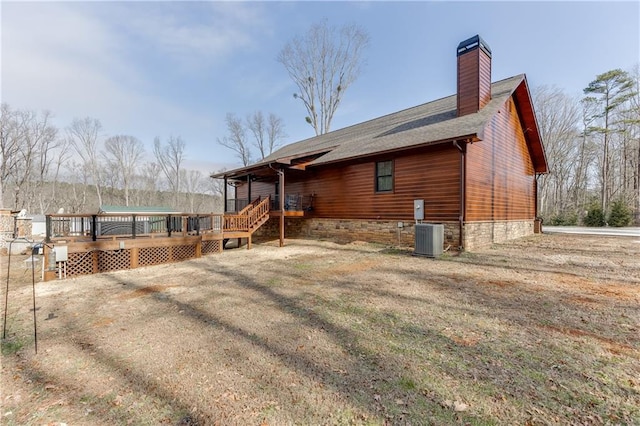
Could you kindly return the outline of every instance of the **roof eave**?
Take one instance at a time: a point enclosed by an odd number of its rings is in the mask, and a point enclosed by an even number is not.
[[[316,167],[345,162],[349,162],[357,160],[406,151],[414,150],[430,146],[439,145],[455,141],[475,142],[481,140],[476,132],[470,134],[457,136],[439,140],[426,142],[409,146],[406,146],[373,152],[349,157],[326,161],[318,162],[317,160],[311,163],[306,165],[306,168]]]
[[[263,162],[257,163],[252,165],[225,171],[216,173],[210,175],[210,178],[215,179],[219,179],[238,178],[246,176],[251,173],[260,170],[270,167],[274,165],[286,165],[291,163],[274,160],[273,161]]]
[[[543,142],[541,137],[533,104],[526,77],[525,75],[522,82],[518,86],[512,95],[522,116],[521,118],[524,125],[524,133],[530,147],[532,156],[532,160],[535,172],[539,174],[544,174],[549,173],[547,160]]]

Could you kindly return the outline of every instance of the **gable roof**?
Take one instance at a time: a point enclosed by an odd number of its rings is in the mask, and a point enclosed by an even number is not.
[[[237,177],[274,163],[289,164],[294,160],[306,158],[305,168],[362,157],[456,140],[467,140],[478,141],[483,139],[484,128],[509,98],[513,96],[523,124],[536,172],[547,173],[547,165],[534,114],[525,75],[521,74],[516,76],[492,83],[491,90],[492,97],[490,102],[478,112],[457,117],[457,96],[453,95],[371,120],[284,146],[261,161],[249,166],[213,175],[211,177]]]

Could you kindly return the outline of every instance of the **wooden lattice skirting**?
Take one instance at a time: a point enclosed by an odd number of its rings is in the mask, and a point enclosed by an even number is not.
[[[204,234],[197,236],[191,236],[145,239],[133,239],[110,241],[84,242],[57,242],[52,246],[66,246],[68,254],[66,269],[66,276],[70,277],[156,265],[181,261],[194,258],[198,258],[204,255],[222,252],[223,243],[221,234]],[[57,276],[55,271],[45,271],[44,281],[52,280]],[[49,265],[50,248],[45,246],[45,265]]]

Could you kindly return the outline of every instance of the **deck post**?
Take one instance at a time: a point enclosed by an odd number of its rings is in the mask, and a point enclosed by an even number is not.
[[[136,216],[134,213],[132,216],[132,238],[135,239],[136,237]]]
[[[46,217],[46,237],[45,241],[46,243],[50,243],[51,242],[52,230],[52,226],[51,228],[52,222],[51,217],[52,216],[48,215]],[[46,263],[46,258],[45,261]]]
[[[139,247],[132,247],[130,250],[130,269],[133,269],[138,268],[139,264]]]
[[[247,205],[251,203],[252,202],[251,187],[251,174],[248,174],[247,176],[248,194],[248,203]]]
[[[285,191],[285,187],[284,170],[278,170],[279,178],[279,192],[280,196],[279,198],[281,215],[280,213],[280,222],[279,231],[280,237],[279,246],[282,247],[284,246],[285,222],[285,195],[284,197]]]
[[[93,214],[95,215],[92,215],[92,228],[91,232],[92,234],[92,241],[96,241],[97,239],[97,215]]]
[[[224,203],[223,210],[223,214],[227,212],[228,194],[228,181],[226,175],[224,178],[224,200],[223,205]]]

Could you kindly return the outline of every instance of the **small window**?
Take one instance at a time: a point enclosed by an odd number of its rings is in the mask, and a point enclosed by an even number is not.
[[[376,162],[376,192],[388,192],[393,190],[393,161],[389,160],[389,161]]]

